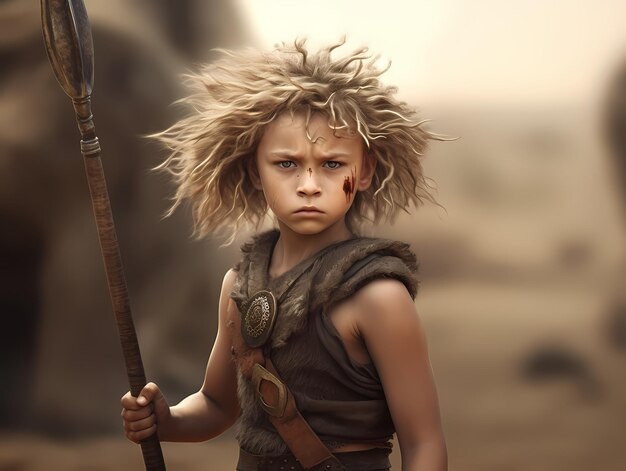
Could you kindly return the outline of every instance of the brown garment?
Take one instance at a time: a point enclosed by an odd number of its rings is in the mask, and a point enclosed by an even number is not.
[[[327,315],[331,307],[350,296],[367,283],[377,278],[395,278],[404,283],[413,298],[418,287],[415,275],[417,268],[415,257],[406,244],[382,239],[356,238],[334,244],[303,261],[276,279],[269,280],[268,273],[270,258],[279,235],[277,230],[258,235],[252,242],[242,246],[243,258],[236,268],[238,275],[231,296],[243,313],[247,299],[261,289],[268,289],[275,294],[278,304],[278,314],[272,336],[268,343],[266,354],[270,356],[279,373],[294,395],[299,410],[316,433],[331,447],[336,443],[361,442],[386,443],[394,432],[394,428],[377,371],[372,363],[360,364],[350,359],[339,335]],[[239,374],[239,396],[242,409],[237,435],[241,448],[256,454],[275,455],[287,453],[286,446],[256,402],[252,385]],[[344,281],[344,276],[353,265],[372,254],[377,255]]]

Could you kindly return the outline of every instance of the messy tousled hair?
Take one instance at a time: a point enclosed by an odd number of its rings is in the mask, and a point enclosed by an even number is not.
[[[376,168],[371,187],[366,191],[357,193],[346,220],[353,231],[363,219],[379,221],[392,220],[399,211],[433,200],[429,185],[422,172],[421,159],[429,139],[437,139],[441,137],[424,129],[414,110],[395,98],[396,88],[383,85],[378,78],[388,69],[376,66],[379,58],[368,53],[368,48],[360,48],[347,55],[335,57],[336,49],[343,45],[343,41],[310,54],[303,39],[289,45],[283,44],[268,53],[250,50],[236,52],[220,50],[222,57],[201,69],[199,73],[186,76],[195,93],[181,101],[192,106],[196,112],[155,136],[170,149],[171,155],[157,168],[170,171],[178,186],[169,215],[186,199],[191,203],[195,236],[201,237],[230,228],[231,240],[243,224],[249,223],[256,227],[264,220],[268,207],[262,192],[254,187],[248,172],[266,125],[283,112],[304,112],[308,119],[314,113],[324,113],[333,129],[348,129],[362,136],[369,155],[376,160]]]

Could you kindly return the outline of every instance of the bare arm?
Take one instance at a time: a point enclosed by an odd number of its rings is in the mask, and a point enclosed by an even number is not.
[[[238,308],[229,297],[237,273],[231,270],[224,275],[219,304],[219,320],[217,336],[207,366],[203,386],[199,391],[189,396],[175,406],[170,407],[158,387],[153,383],[147,384],[136,400],[128,392],[122,399],[124,424],[127,437],[137,443],[157,430],[161,441],[203,441],[219,435],[234,423],[240,412],[237,394],[236,368],[231,356],[231,334],[227,324],[230,310]]]
[[[440,418],[438,400],[429,360],[425,333],[410,296],[403,284],[396,280],[386,279],[372,282],[357,292],[354,301],[359,313],[356,326],[365,343],[380,376],[398,437],[401,451],[403,471],[447,471],[447,452]]]

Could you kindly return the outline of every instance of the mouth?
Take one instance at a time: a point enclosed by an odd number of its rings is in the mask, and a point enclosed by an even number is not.
[[[317,208],[313,206],[306,206],[308,207],[303,207],[294,212],[297,213],[302,213],[306,214],[310,213],[311,214],[318,213],[322,213],[322,211]]]

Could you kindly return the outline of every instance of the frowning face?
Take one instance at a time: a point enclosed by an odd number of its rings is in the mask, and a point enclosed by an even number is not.
[[[277,218],[281,231],[290,230],[298,234],[310,235],[345,227],[345,216],[352,204],[356,193],[369,187],[373,171],[373,164],[369,158],[364,158],[364,145],[360,135],[344,130],[333,130],[323,114],[312,115],[307,127],[304,113],[293,114],[283,113],[266,128],[257,150],[256,161],[259,178],[253,178],[256,187],[263,190],[268,205]]]

